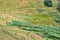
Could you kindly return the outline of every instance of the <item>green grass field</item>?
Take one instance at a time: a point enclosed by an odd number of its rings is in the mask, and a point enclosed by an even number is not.
[[[53,7],[47,7],[43,4],[44,0],[0,0],[0,40],[60,40],[60,22],[59,24],[60,20],[60,16],[58,15],[60,15],[58,11],[56,9],[58,1],[59,0],[52,0],[53,4]]]

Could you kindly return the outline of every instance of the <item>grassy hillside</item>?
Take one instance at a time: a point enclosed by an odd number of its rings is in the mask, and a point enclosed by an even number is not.
[[[60,23],[57,22],[60,22],[60,15],[58,11],[56,9],[58,1],[59,0],[52,0],[53,4],[53,7],[46,7],[43,2],[45,1],[43,0],[0,0],[0,40],[60,40],[60,31],[59,26],[60,28]],[[51,26],[51,31],[50,29]],[[47,32],[45,31],[48,30]],[[46,35],[49,34],[48,36]],[[58,17],[58,21],[57,19]],[[49,36],[51,37],[48,37]]]

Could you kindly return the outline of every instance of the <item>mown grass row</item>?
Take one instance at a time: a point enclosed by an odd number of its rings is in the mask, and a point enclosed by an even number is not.
[[[37,34],[41,35],[46,38],[50,38],[54,40],[60,40],[60,28],[58,27],[46,26],[35,26],[31,24],[24,22],[12,21],[13,22],[9,24],[12,26],[16,26],[24,30],[37,33]]]
[[[52,39],[56,39],[60,40],[60,32],[58,28],[54,28],[49,26],[42,26],[38,27],[29,27],[21,28],[24,30],[36,32],[38,34],[43,36],[44,37],[51,38]]]

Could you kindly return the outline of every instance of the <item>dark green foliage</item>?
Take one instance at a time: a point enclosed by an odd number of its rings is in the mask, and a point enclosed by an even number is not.
[[[48,7],[52,7],[53,5],[52,1],[50,0],[44,0],[44,5]]]
[[[57,9],[60,13],[60,0],[57,5]]]
[[[60,24],[60,14],[59,16],[60,13],[54,12],[50,13],[50,14],[53,18],[55,22]]]
[[[55,29],[55,27],[47,26],[33,26],[35,27],[31,26],[33,27],[28,27],[22,28],[23,30],[32,31],[39,34],[40,35],[44,36],[42,37],[47,37],[52,39],[56,39],[60,40],[60,29],[56,27]]]
[[[13,21],[11,21],[13,22],[9,24],[13,26],[19,26],[17,27],[23,26],[27,26],[25,27],[32,26],[31,24],[25,22]]]
[[[12,22],[10,25],[19,27],[20,28],[24,30],[34,32],[42,36],[48,38],[55,39],[58,40],[56,39],[60,40],[60,28],[58,27],[46,26],[35,26],[26,22],[13,21]],[[22,26],[23,26],[23,27],[22,28]]]

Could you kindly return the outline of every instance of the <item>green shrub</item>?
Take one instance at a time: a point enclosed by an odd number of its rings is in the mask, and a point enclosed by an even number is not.
[[[28,27],[32,26],[32,25],[26,22],[22,22],[16,21],[12,21],[9,25],[21,27],[19,26],[23,26],[27,27],[30,26]]]
[[[60,0],[57,5],[57,9],[60,13]]]
[[[55,22],[60,24],[60,17],[59,13],[55,12],[53,12],[49,14],[53,17],[53,18]]]
[[[52,1],[50,0],[44,0],[44,5],[48,7],[52,7],[53,5]]]

